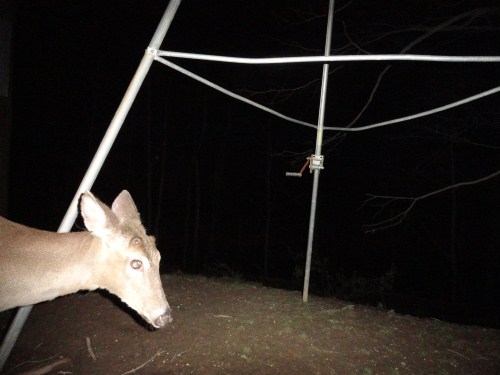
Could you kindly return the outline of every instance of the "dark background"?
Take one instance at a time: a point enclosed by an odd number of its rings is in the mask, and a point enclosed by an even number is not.
[[[395,202],[382,210],[365,203],[368,194],[416,197],[458,182],[473,180],[494,173],[500,166],[499,94],[439,114],[379,129],[343,135],[336,132],[325,132],[325,169],[321,171],[311,280],[313,292],[461,322],[500,326],[500,234],[499,178],[438,194],[418,202],[400,225],[367,234],[365,226],[393,217],[404,210],[406,202]],[[163,270],[248,278],[287,288],[301,289],[306,250],[312,177],[308,172],[301,178],[285,178],[285,171],[298,171],[315,148],[316,130],[282,120],[217,92],[155,61],[92,191],[109,205],[122,188],[131,191],[147,228],[158,237],[158,246],[163,256]],[[8,218],[34,227],[56,230],[115,112],[166,7],[168,1],[41,1],[8,2],[12,21],[10,93],[12,114]],[[500,10],[493,1],[384,1],[337,1],[331,54],[400,53],[406,46],[439,25],[456,17],[456,21],[417,44],[407,53],[450,55],[500,55]],[[161,48],[167,50],[248,57],[323,55],[328,1],[183,1]],[[325,126],[347,126],[363,108],[381,72],[390,64],[373,99],[355,127],[416,113],[453,102],[499,85],[500,63],[351,62],[331,64]],[[292,117],[317,123],[322,64],[305,64],[253,66],[179,60],[172,61],[224,87]],[[79,218],[74,229],[84,227]]]

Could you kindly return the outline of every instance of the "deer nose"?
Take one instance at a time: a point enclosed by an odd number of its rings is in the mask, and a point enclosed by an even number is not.
[[[159,328],[161,328],[168,324],[172,322],[171,310],[169,308],[167,311],[158,317],[155,321],[155,325]]]

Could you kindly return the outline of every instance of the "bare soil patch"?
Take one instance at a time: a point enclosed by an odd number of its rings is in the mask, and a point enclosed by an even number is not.
[[[48,374],[123,374],[132,373],[141,374],[479,374],[500,374],[500,330],[453,324],[431,319],[421,319],[329,298],[310,297],[310,303],[304,304],[300,293],[270,288],[238,281],[182,275],[164,275],[163,280],[168,300],[174,311],[174,322],[164,330],[149,330],[131,310],[117,304],[113,299],[98,293],[76,294],[35,306],[4,370],[4,374],[17,374],[55,365]],[[1,329],[5,332],[8,314],[0,316]]]

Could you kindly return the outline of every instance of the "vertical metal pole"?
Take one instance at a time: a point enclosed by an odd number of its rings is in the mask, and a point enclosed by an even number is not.
[[[317,198],[320,169],[313,165],[313,160],[311,160],[310,166],[313,170],[314,177],[313,181],[310,216],[306,260],[303,293],[303,301],[307,303],[308,299],[309,285],[312,251],[314,233]],[[323,68],[322,83],[320,101],[316,145],[315,152],[315,156],[321,156],[321,151],[323,135],[324,119],[328,78],[329,65],[324,63]],[[330,0],[329,5],[329,9],[324,56],[329,56],[330,51],[334,7],[334,0]]]
[[[77,206],[81,194],[91,188],[114,142],[143,82],[156,55],[156,51],[160,46],[170,26],[181,0],[171,0],[167,7],[163,16],[131,82],[105,134],[93,159],[59,227],[58,232],[69,232],[71,229],[78,214]],[[19,309],[13,322],[8,330],[0,348],[0,373],[12,349],[33,306],[26,306]]]

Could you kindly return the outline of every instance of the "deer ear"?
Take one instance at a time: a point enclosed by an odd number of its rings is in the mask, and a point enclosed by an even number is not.
[[[86,226],[89,231],[99,237],[104,237],[109,231],[111,227],[115,225],[116,221],[116,217],[110,209],[105,204],[100,201],[91,193],[88,191],[82,194],[80,204],[80,210]]]
[[[111,208],[112,210],[120,220],[135,220],[140,221],[140,216],[136,206],[130,194],[127,190],[123,190],[116,198],[113,203]]]

